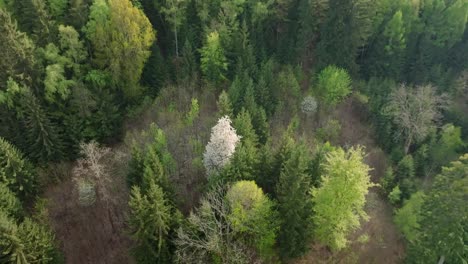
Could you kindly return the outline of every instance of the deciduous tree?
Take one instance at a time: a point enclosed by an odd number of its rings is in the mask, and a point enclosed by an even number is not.
[[[355,147],[346,151],[340,148],[328,153],[326,157],[326,161],[320,187],[316,188],[312,188],[312,194],[314,205],[313,209],[314,213],[313,219],[315,228],[314,232],[317,239],[321,242],[335,250],[345,248],[348,242],[347,237],[351,231],[357,229],[360,225],[360,221],[368,219],[368,217],[364,210],[365,198],[369,188],[374,185],[370,181],[369,170],[369,166],[364,163],[364,150],[360,147]]]

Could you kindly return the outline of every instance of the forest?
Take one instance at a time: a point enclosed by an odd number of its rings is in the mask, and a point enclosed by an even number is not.
[[[289,264],[353,263],[468,264],[468,0],[0,0],[0,263],[30,264],[35,263],[86,263]]]

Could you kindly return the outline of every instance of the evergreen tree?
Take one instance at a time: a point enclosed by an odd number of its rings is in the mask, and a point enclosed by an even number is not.
[[[169,236],[171,227],[175,221],[172,209],[161,187],[151,181],[143,194],[138,186],[134,186],[131,191],[131,197],[129,203],[131,214],[130,213],[129,225],[132,233],[132,237],[137,243],[133,253],[138,263],[167,263],[171,260]]]
[[[223,90],[219,96],[219,98],[217,102],[218,112],[219,117],[226,116],[232,117],[233,115],[233,111],[232,107],[228,94]]]
[[[38,224],[27,218],[20,224],[18,225],[11,219],[8,218],[4,213],[0,211],[0,247],[2,250],[0,253],[0,260],[5,261],[5,263],[17,263],[22,264],[35,263],[55,263],[56,252],[54,244],[54,238],[51,232],[45,227]]]
[[[302,146],[296,146],[296,148],[292,149],[290,155],[284,161],[276,188],[276,194],[278,201],[278,208],[281,219],[280,231],[278,237],[280,254],[283,258],[296,257],[302,254],[306,251],[310,233],[310,228],[311,206],[310,199],[307,199],[310,186],[309,176],[306,174],[307,158],[306,152]]]
[[[14,192],[23,199],[30,198],[37,193],[37,179],[32,164],[30,164],[16,148],[4,139],[0,137],[0,184],[4,184],[10,188]]]
[[[5,9],[0,8],[0,57],[2,58],[0,61],[0,88],[2,89],[6,88],[8,78],[12,78],[23,85],[31,85],[34,79],[35,74],[36,60],[34,52],[35,52],[35,46],[31,39],[26,34],[19,31],[16,22]]]
[[[429,190],[420,212],[419,231],[418,239],[409,248],[408,261],[411,263],[424,263],[440,261],[450,263],[462,263],[468,258],[468,254],[466,250],[466,244],[467,240],[466,236],[468,213],[466,209],[466,191],[468,187],[468,155],[465,154],[449,166],[444,168],[441,174],[435,177],[433,185]]]
[[[13,192],[9,189],[5,183],[0,183],[0,212],[2,212],[8,217],[14,219],[19,219],[22,213],[22,207],[20,202]]]

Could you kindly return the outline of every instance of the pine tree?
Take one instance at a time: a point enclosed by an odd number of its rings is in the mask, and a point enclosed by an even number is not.
[[[310,199],[307,199],[310,186],[309,177],[306,173],[307,165],[307,156],[304,147],[300,146],[296,146],[284,160],[278,182],[276,186],[276,194],[278,201],[278,208],[281,219],[281,223],[278,238],[280,251],[280,255],[284,258],[296,257],[302,254],[306,251],[308,242],[310,237],[310,228],[311,206]]]
[[[4,139],[0,137],[0,184],[4,184],[7,186],[20,197],[24,199],[30,198],[37,193],[37,179],[32,164],[30,164],[16,148]]]

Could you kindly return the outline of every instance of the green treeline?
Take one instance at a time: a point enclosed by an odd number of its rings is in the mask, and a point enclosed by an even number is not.
[[[282,263],[309,253],[311,243],[319,243],[334,253],[352,244],[350,235],[369,218],[365,210],[366,198],[371,188],[387,199],[394,209],[394,222],[407,241],[405,261],[409,263],[465,263],[468,258],[468,213],[466,209],[468,190],[468,73],[468,2],[463,0],[26,0],[0,0],[0,263],[66,263],[48,220],[43,194],[47,187],[61,180],[53,178],[50,169],[64,162],[74,163],[72,171],[81,207],[86,207],[100,201],[112,201],[113,167],[123,166],[129,192],[127,230],[118,230],[131,236],[134,245],[129,251],[137,263]],[[385,153],[388,163],[378,182],[372,183],[365,147],[345,142],[339,111],[344,104],[351,104],[371,130],[376,143]],[[173,124],[174,132],[156,123],[137,135],[141,141],[126,142],[125,121],[138,121],[142,109],[152,108]],[[182,183],[191,184],[198,194],[194,202],[179,188]],[[168,100],[170,94],[181,94],[189,99],[184,107]],[[127,154],[112,148],[120,144],[129,145]]]

